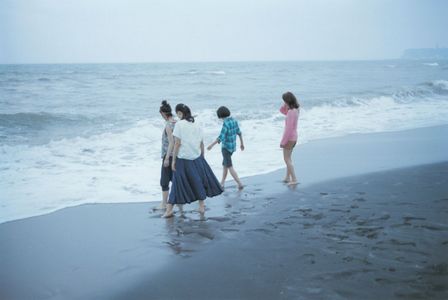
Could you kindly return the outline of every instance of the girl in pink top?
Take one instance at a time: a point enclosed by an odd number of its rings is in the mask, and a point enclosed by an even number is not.
[[[280,112],[286,116],[284,133],[279,147],[283,148],[283,152],[284,160],[286,164],[287,172],[284,180],[283,181],[289,185],[295,185],[298,183],[296,177],[292,160],[292,152],[297,142],[298,135],[297,132],[297,126],[299,114],[299,104],[294,94],[290,92],[285,92],[282,96],[284,103],[282,107],[280,108]]]

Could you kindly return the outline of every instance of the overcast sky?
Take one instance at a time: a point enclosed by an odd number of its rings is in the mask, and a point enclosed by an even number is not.
[[[438,0],[215,0],[0,0],[0,63],[34,63],[127,62],[281,60],[333,60],[398,58],[405,48],[443,46],[448,47],[448,1]]]

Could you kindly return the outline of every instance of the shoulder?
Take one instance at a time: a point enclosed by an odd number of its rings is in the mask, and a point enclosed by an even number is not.
[[[185,121],[183,120],[179,120],[181,121],[176,122],[174,127],[174,124],[172,125],[174,129],[174,133],[178,134],[183,128],[185,124]]]
[[[237,120],[232,117],[230,117],[226,119],[228,124],[233,124],[231,125],[238,124]]]

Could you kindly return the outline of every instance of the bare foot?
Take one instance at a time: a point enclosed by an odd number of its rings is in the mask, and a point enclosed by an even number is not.
[[[244,189],[244,185],[240,184],[242,185],[238,185],[238,190],[240,191]]]
[[[198,209],[198,211],[200,214],[204,214],[205,212],[205,204],[204,206],[200,206]]]
[[[297,181],[291,181],[286,184],[289,186],[291,186],[299,184],[299,182]]]
[[[174,213],[172,212],[166,213],[168,212],[164,213],[161,217],[162,218],[170,218],[174,216]]]

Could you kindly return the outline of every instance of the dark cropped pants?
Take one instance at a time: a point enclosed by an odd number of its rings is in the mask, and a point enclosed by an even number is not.
[[[162,191],[169,191],[169,184],[171,180],[172,182],[172,167],[171,169],[172,161],[172,157],[170,157],[169,161],[169,165],[168,167],[164,167],[163,163],[164,159],[162,159],[161,173],[160,184],[162,188]]]

